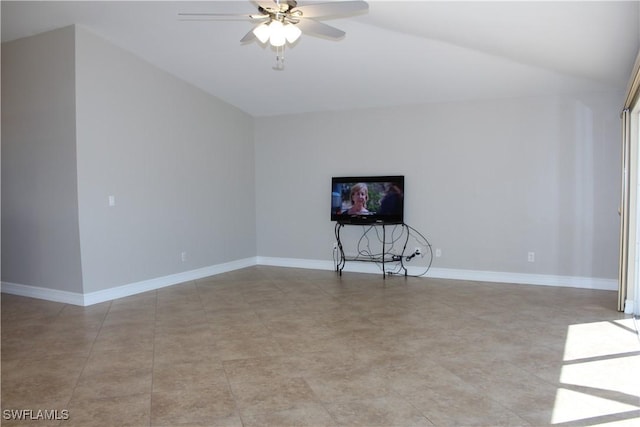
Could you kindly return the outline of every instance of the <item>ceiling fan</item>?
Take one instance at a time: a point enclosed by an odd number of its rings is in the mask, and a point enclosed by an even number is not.
[[[332,26],[322,23],[318,19],[329,19],[368,11],[368,2],[358,0],[350,1],[340,1],[300,5],[294,0],[251,0],[258,7],[258,13],[246,14],[214,13],[178,13],[181,20],[209,20],[246,19],[260,22],[241,39],[242,44],[256,40],[263,44],[268,43],[275,48],[277,53],[275,69],[280,70],[284,69],[284,48],[287,43],[292,44],[296,42],[302,33],[338,40],[345,36],[345,32]]]

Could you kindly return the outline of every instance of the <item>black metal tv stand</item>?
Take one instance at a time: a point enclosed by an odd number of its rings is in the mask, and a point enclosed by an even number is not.
[[[403,271],[406,278],[407,270],[403,262],[403,255],[409,238],[408,227],[405,223],[376,223],[342,222],[337,222],[335,228],[335,234],[337,245],[336,271],[341,275],[347,261],[366,262],[371,262],[381,264],[383,277],[384,278],[392,272],[386,270],[386,264],[392,263],[400,266],[400,271]],[[382,251],[378,254],[364,253],[360,252],[354,256],[345,256],[344,250],[340,235],[341,230],[345,226],[360,226],[364,228],[361,239],[367,236],[368,233],[377,228],[382,228],[382,237],[381,241]],[[387,250],[387,246],[393,242],[387,242],[387,227],[398,227],[400,225],[403,229],[402,235],[407,235],[403,243],[402,250],[399,254]],[[379,235],[376,229],[376,234]]]

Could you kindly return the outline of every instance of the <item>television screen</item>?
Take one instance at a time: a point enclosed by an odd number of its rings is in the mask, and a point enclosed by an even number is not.
[[[404,191],[404,176],[371,176],[367,177],[332,177],[331,220],[346,223],[366,224],[371,223],[403,223]]]

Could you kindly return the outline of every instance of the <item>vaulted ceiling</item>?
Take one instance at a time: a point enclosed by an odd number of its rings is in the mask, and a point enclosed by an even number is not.
[[[285,70],[274,71],[275,51],[255,41],[243,44],[239,41],[255,24],[242,20],[206,21],[183,21],[178,19],[178,12],[254,13],[256,5],[248,0],[231,1],[70,1],[1,1],[3,42],[74,24],[81,26],[254,116],[480,99],[559,94],[581,91],[621,90],[625,88],[640,44],[640,10],[638,1],[466,1],[369,1],[369,12],[323,22],[347,32],[342,40],[334,41],[303,34],[295,45],[285,50]],[[300,0],[299,5],[314,3]]]

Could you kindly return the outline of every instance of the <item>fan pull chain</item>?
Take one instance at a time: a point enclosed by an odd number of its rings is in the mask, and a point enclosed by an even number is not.
[[[284,70],[284,61],[285,45],[278,47],[276,47],[276,63],[274,67],[272,68],[275,70],[280,71]]]

